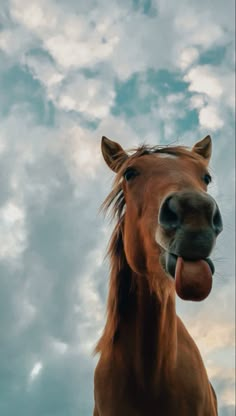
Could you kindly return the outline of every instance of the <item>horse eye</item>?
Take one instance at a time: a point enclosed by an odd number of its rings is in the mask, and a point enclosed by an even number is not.
[[[133,168],[127,168],[123,175],[125,179],[127,182],[134,178],[134,177],[138,175],[138,172]]]
[[[210,175],[211,174],[206,174],[203,176],[203,180],[207,186],[212,180],[212,179]]]

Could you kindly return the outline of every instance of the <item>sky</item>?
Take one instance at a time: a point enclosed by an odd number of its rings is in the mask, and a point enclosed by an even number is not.
[[[224,231],[218,238],[212,257],[216,268],[213,290],[208,298],[199,304],[177,300],[177,311],[200,349],[211,381],[217,392],[220,416],[233,416],[235,411],[234,375],[235,327],[235,267],[234,226],[235,222],[234,187],[235,182],[234,79],[235,62],[234,49],[234,1],[206,0],[109,0],[1,0],[0,17],[0,286],[0,415],[8,416],[91,416],[93,407],[93,373],[98,357],[93,357],[92,352],[104,326],[110,263],[104,258],[112,226],[99,212],[99,207],[111,188],[113,177],[102,158],[100,148],[101,136],[105,135],[127,148],[143,143],[154,144],[183,144],[189,146],[209,134],[213,137],[213,152],[211,167],[213,181],[208,191],[218,201],[224,221]]]

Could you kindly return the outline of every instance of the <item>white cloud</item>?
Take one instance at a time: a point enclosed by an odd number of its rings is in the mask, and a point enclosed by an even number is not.
[[[224,104],[225,104],[230,108],[233,113],[235,112],[235,77],[234,70],[233,67],[231,71],[222,70],[222,73],[220,74],[220,78],[224,88]]]
[[[192,320],[188,325],[194,338],[197,339],[197,343],[202,354],[207,357],[214,350],[219,350],[223,348],[231,347],[233,352],[235,346],[234,343],[234,325],[231,323],[227,324],[222,322],[218,323],[210,318],[205,318],[204,327],[202,319],[198,315],[198,322]]]
[[[100,80],[89,78],[89,79],[82,75],[78,75],[65,86],[58,92],[58,97],[56,101],[59,107],[68,111],[73,110],[85,113],[88,117],[101,119],[109,114],[109,111],[114,101],[115,93],[112,85],[105,83]]]
[[[0,210],[0,218],[1,216],[0,225],[0,259],[17,259],[24,251],[26,247],[27,243],[27,234],[25,224],[25,214],[24,209],[13,201],[8,201]]]
[[[11,0],[11,14],[14,19],[30,31],[35,35],[40,38],[44,49],[49,52],[56,62],[62,69],[69,70],[75,68],[91,67],[98,62],[108,59],[119,39],[117,36],[109,36],[104,40],[102,34],[102,28],[100,24],[98,32],[95,25],[91,25],[91,18],[84,20],[79,14],[75,17],[73,14],[67,13],[54,2],[41,0],[33,4],[27,0],[22,1],[16,0]]]
[[[35,363],[30,373],[30,381],[33,382],[38,376],[42,370],[43,366],[42,362],[40,361],[39,361]]]
[[[99,135],[89,129],[83,128],[72,123],[60,132],[60,142],[58,150],[62,152],[65,156],[65,162],[72,181],[76,186],[76,195],[81,195],[86,192],[87,180],[96,178],[97,170],[101,162],[100,145],[100,139]]]
[[[26,8],[15,8],[14,14],[13,14],[15,18],[22,21],[27,27],[31,29],[43,27],[41,28],[45,28],[46,16],[39,4],[28,4]],[[16,5],[20,3],[16,2],[15,2]]]
[[[204,94],[208,99],[217,100],[224,96],[232,109],[234,102],[234,95],[231,88],[225,88],[226,82],[209,65],[192,67],[198,58],[200,51],[218,43],[224,44],[228,39],[223,28],[217,18],[211,19],[210,10],[207,14],[194,4],[187,4],[184,0],[180,3],[177,11],[173,14],[173,8],[166,5],[162,2],[157,2],[158,14],[151,18],[141,13],[137,12],[131,16],[130,11],[130,5],[122,7],[117,4],[108,6],[102,1],[99,7],[94,7],[86,12],[86,20],[80,12],[75,16],[70,10],[52,1],[39,0],[32,5],[28,0],[11,0],[11,13],[15,20],[40,40],[42,48],[54,59],[49,61],[26,55],[22,60],[45,87],[48,99],[53,101],[56,106],[65,111],[74,111],[82,113],[91,119],[102,119],[108,115],[115,99],[114,81],[117,76],[124,80],[131,76],[134,72],[144,71],[148,68],[160,69],[164,67],[173,68],[177,67],[184,71],[188,70],[183,79],[189,83],[189,91]],[[222,119],[217,111],[211,112],[210,119],[206,122],[206,113],[211,111],[204,109],[200,117],[203,126],[209,127],[213,130],[222,125]],[[85,68],[93,68],[100,63],[99,71],[94,78],[88,78],[82,74],[74,76],[73,71]],[[174,126],[170,125],[163,127],[169,139],[174,132]],[[163,49],[163,37],[166,41]],[[216,107],[214,101],[210,106]],[[198,103],[199,110],[203,107]],[[10,41],[7,48],[10,49]]]
[[[52,30],[56,25],[58,21],[59,8],[55,8],[52,2],[45,2],[44,0],[40,0],[33,3],[28,0],[21,1],[19,0],[10,0],[11,10],[10,8],[12,18],[23,25],[28,29],[34,32],[39,35],[41,33],[46,30]]]
[[[184,76],[184,80],[189,83],[189,91],[194,92],[203,93],[212,98],[219,98],[223,92],[223,88],[219,79],[215,76],[215,72],[213,68],[208,65],[198,66],[193,68]]]
[[[166,100],[168,104],[174,104],[178,105],[181,101],[182,104],[183,102],[185,98],[185,97],[184,93],[178,93],[176,94],[170,94],[166,96]]]
[[[200,6],[196,9],[195,4],[188,4],[183,0],[179,4],[178,8],[173,14],[173,8],[159,1],[157,5],[158,13],[151,18],[140,12],[133,13],[130,5],[107,4],[107,2],[100,2],[99,7],[90,5],[79,9],[84,9],[82,13],[71,13],[70,8],[52,1],[39,0],[33,4],[28,0],[11,0],[11,15],[23,27],[39,38],[43,46],[51,55],[59,66],[67,72],[76,68],[90,67],[102,61],[112,68],[113,73],[124,79],[129,77],[135,72],[144,70],[150,67],[158,69],[164,66],[172,67],[179,66],[183,69],[187,68],[197,58],[198,52],[196,45],[206,49],[220,40],[222,44],[226,43],[225,32],[216,18],[212,19],[210,12],[206,14]],[[163,48],[163,39],[165,39],[165,48]],[[86,13],[86,19],[83,18],[83,13]]]
[[[98,62],[105,60],[110,56],[113,51],[114,47],[118,41],[117,37],[112,38],[104,44],[100,39],[90,39],[86,41],[82,41],[78,39],[71,39],[66,36],[61,35],[57,35],[47,39],[45,42],[46,49],[50,52],[53,57],[62,67],[67,69],[74,68],[82,68],[88,66],[90,67]]]
[[[201,27],[201,30],[198,29],[200,28],[196,28],[196,30],[193,34],[191,38],[192,43],[195,44],[199,45],[204,45],[205,47],[209,47],[211,46],[219,40],[224,37],[224,32],[223,30],[220,26],[212,24],[206,24],[205,27]]]
[[[200,109],[206,104],[206,100],[204,96],[205,95],[200,94],[195,94],[197,95],[193,95],[190,99],[190,109]]]
[[[19,336],[20,333],[27,329],[28,326],[32,323],[36,316],[37,312],[37,311],[35,307],[30,301],[30,300],[25,297],[24,299],[22,293],[21,293],[17,300],[19,304],[20,314],[17,324],[16,334]]]
[[[188,47],[190,48],[185,48],[181,53],[179,58],[179,62],[177,63],[182,70],[185,70],[190,66],[198,59],[199,55],[199,53],[197,49],[193,47]]]
[[[105,73],[97,78],[88,78],[82,74],[72,75],[68,78],[63,68],[59,69],[46,57],[26,56],[22,61],[32,73],[34,77],[40,81],[46,90],[48,99],[52,101],[54,105],[63,110],[80,112],[85,114],[87,118],[95,119],[101,119],[105,117],[109,114],[110,109],[114,102],[115,94],[113,82],[109,74],[104,81]]]
[[[181,34],[182,42],[189,46],[197,46],[206,49],[211,47],[217,44],[223,44],[227,42],[227,34],[222,23],[219,18],[213,18],[211,10],[203,7],[201,0],[198,4],[195,2],[190,2],[182,1],[179,8],[178,6],[178,11],[174,17],[174,24],[178,32]]]
[[[65,76],[62,71],[58,70],[53,63],[48,57],[40,56],[40,57],[28,55],[24,57],[23,56],[22,61],[23,65],[26,65],[36,79],[38,79],[42,84],[47,89],[49,98],[52,98],[55,89],[63,80]]]
[[[57,339],[53,338],[49,340],[50,345],[53,351],[53,353],[55,353],[60,355],[64,355],[68,350],[68,344]]]
[[[235,392],[234,381],[235,377],[234,370],[232,371],[231,382],[231,386],[225,388],[222,393],[222,400],[225,404],[234,406],[235,404]]]
[[[180,93],[178,94],[172,94],[168,95],[165,97],[161,97],[158,101],[154,109],[154,107],[153,106],[153,111],[160,119],[165,121],[169,123],[175,119],[179,118],[178,119],[183,117],[185,113],[184,96],[184,95]],[[177,108],[178,106],[178,110],[177,112]]]
[[[220,118],[219,114],[219,110],[215,107],[211,105],[201,108],[199,112],[199,122],[202,128],[208,129],[214,131],[219,129],[223,127],[224,123],[224,121]]]
[[[30,34],[24,28],[20,27],[12,27],[7,29],[0,31],[0,51],[2,51],[13,60],[17,60],[18,57],[21,56],[34,45],[34,40]]]
[[[224,126],[226,117],[226,107],[232,111],[234,111],[235,99],[234,92],[233,94],[235,81],[234,79],[233,72],[229,69],[225,70],[224,66],[222,65],[216,68],[210,65],[199,65],[192,68],[184,75],[184,80],[189,83],[188,88],[190,92],[197,93],[190,98],[189,107],[191,109],[196,109],[199,114],[199,124],[204,129],[208,129],[212,131],[216,131],[220,129]]]
[[[102,301],[99,296],[98,292],[96,289],[94,280],[91,275],[86,274],[86,275],[80,277],[78,291],[78,301],[75,307],[76,312],[79,314],[81,323],[78,324],[79,344],[80,350],[87,354],[91,354],[100,336],[101,328],[104,323],[104,306]]]

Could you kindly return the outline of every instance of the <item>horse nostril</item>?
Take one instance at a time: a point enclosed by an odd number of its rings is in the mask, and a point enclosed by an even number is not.
[[[213,228],[217,235],[222,231],[223,227],[223,225],[221,215],[219,209],[216,204],[216,206],[213,214],[212,223]]]
[[[180,219],[177,210],[177,206],[176,201],[175,201],[173,196],[171,196],[167,198],[166,199],[162,205],[159,215],[159,222],[161,226],[167,230],[172,230],[177,228],[180,224]]]

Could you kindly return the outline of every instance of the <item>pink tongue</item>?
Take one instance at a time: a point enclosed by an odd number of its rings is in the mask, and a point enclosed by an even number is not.
[[[178,257],[177,260],[175,274],[175,283],[176,291],[179,297],[185,300],[200,301],[206,298],[209,294],[211,290],[212,286],[212,273],[210,268],[206,261],[202,260],[192,261],[187,261],[180,257]]]

